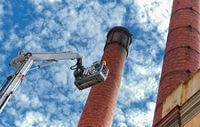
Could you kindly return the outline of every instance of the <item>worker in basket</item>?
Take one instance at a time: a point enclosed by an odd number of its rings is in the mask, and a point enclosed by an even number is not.
[[[106,66],[106,61],[104,60],[100,62],[98,61],[94,62],[92,66],[88,68],[85,68],[84,71],[83,75],[86,76],[94,74],[94,73],[99,71],[101,67],[102,62],[105,66],[104,67]]]
[[[103,60],[100,62],[98,61],[93,63],[93,65],[91,67],[85,68],[82,66],[82,59],[78,59],[77,64],[71,67],[72,70],[76,69],[75,70],[74,75],[76,79],[80,79],[84,77],[86,77],[95,73],[96,72],[98,72],[101,67],[102,62],[103,63],[105,68],[106,64],[106,62],[107,61]],[[75,67],[77,68],[74,68]]]

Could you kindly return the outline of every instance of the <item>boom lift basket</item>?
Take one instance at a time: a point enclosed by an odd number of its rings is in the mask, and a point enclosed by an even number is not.
[[[83,74],[81,78],[76,78],[74,83],[79,90],[83,90],[84,89],[100,83],[106,80],[106,79],[108,75],[109,71],[104,62],[98,63],[100,62],[97,62],[95,63],[89,68],[84,69],[84,70]]]

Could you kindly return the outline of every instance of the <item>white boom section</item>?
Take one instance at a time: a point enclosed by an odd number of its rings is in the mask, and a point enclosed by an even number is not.
[[[68,52],[62,52],[56,53],[56,52],[40,53],[32,53],[33,62],[34,61],[54,61],[63,60],[70,59],[72,60],[81,58],[83,57],[78,54],[79,53],[74,53],[70,51]]]
[[[0,90],[0,114],[1,112],[10,99],[13,93],[18,86],[22,81],[24,77],[30,68],[33,63],[33,61],[31,57],[29,57],[28,60],[26,60],[23,64],[22,63],[19,67],[15,72],[14,74],[10,76],[10,78],[5,81]]]

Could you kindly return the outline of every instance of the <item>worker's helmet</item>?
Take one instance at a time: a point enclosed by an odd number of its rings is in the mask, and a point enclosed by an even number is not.
[[[106,61],[105,60],[101,61],[105,64],[103,65],[106,65]]]
[[[21,50],[18,54],[19,56],[22,55],[26,55],[27,53],[26,52],[22,50],[22,52]]]

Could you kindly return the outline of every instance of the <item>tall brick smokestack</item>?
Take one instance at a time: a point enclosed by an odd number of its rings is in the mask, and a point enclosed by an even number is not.
[[[154,117],[153,126],[156,127],[158,126],[159,122],[162,118],[162,114],[163,102],[168,94],[180,83],[187,80],[193,73],[199,69],[200,65],[200,0],[174,0],[173,5],[170,23],[168,36],[167,41],[165,53],[163,65],[158,94],[155,112]]]
[[[118,26],[113,28],[108,32],[107,39],[102,60],[106,60],[107,66],[109,70],[109,74],[106,81],[97,85],[93,86],[90,91],[86,104],[83,111],[79,122],[78,127],[87,127],[91,126],[98,127],[110,127],[112,124],[113,117],[116,104],[119,90],[121,82],[121,77],[122,77],[125,60],[128,54],[128,49],[132,41],[132,35],[126,28]]]

